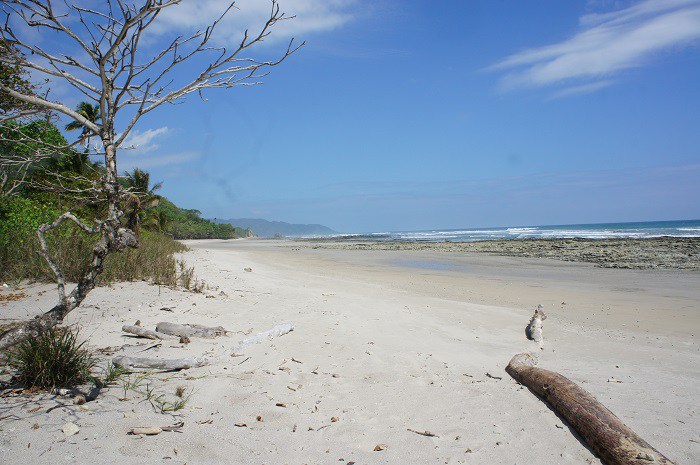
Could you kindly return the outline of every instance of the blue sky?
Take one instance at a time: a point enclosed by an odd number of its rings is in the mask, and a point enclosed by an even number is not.
[[[262,85],[209,92],[207,103],[191,97],[181,106],[162,108],[144,118],[130,140],[138,148],[122,153],[120,168],[143,167],[165,183],[161,193],[183,207],[200,209],[207,218],[255,217],[299,223],[320,223],[344,232],[700,218],[700,0],[620,1],[519,1],[281,0],[282,8],[297,15],[252,56],[280,54],[289,34],[306,41],[306,46],[271,72]],[[165,31],[198,28],[226,2],[215,0],[185,1],[186,7],[165,17],[153,34],[153,47]],[[225,38],[236,41],[243,24],[255,24],[262,0],[242,1],[223,30]]]

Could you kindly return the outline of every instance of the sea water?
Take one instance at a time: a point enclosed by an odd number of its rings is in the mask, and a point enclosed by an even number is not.
[[[453,229],[440,230],[375,232],[359,234],[340,234],[329,237],[342,240],[431,242],[468,242],[488,240],[519,239],[575,238],[592,239],[631,238],[682,237],[688,238],[700,237],[700,220],[682,220],[672,221],[609,223],[536,226],[521,226]]]

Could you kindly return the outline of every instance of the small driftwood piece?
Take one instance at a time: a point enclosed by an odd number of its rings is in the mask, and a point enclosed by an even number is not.
[[[112,363],[123,368],[129,369],[138,368],[145,368],[170,371],[186,369],[208,365],[228,358],[235,354],[239,354],[246,348],[265,339],[284,335],[294,330],[293,324],[280,324],[266,331],[258,333],[244,340],[233,348],[225,351],[221,354],[216,356],[211,355],[193,358],[169,359],[142,358],[136,357],[117,357],[112,360]]]
[[[164,338],[163,335],[151,330],[149,330],[137,325],[124,325],[121,330],[126,333],[145,338],[155,340],[159,340]]]
[[[588,392],[573,382],[558,373],[536,367],[538,360],[533,354],[518,354],[512,358],[506,370],[515,380],[529,388],[550,404],[553,409],[567,421],[588,445],[599,454],[607,465],[635,465],[674,464],[626,426],[609,410],[601,404]]]
[[[532,317],[526,329],[526,335],[529,339],[534,341],[539,344],[540,349],[542,349],[543,343],[542,325],[543,321],[547,318],[542,309],[540,304],[534,312]]]
[[[226,335],[227,331],[222,326],[215,327],[211,327],[195,324],[187,324],[183,325],[167,322],[159,322],[156,327],[156,332],[167,334],[173,336],[182,337],[215,338],[219,336]]]

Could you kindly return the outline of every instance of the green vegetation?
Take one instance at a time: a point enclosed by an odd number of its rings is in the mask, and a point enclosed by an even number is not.
[[[91,379],[91,371],[95,365],[95,361],[87,350],[83,348],[84,342],[78,342],[79,331],[68,328],[50,328],[42,333],[39,337],[26,340],[18,345],[15,353],[11,355],[11,363],[18,371],[17,380],[27,387],[35,387],[48,390],[58,387],[73,387]]]
[[[215,238],[222,239],[226,239],[238,237],[245,237],[245,230],[231,226],[230,224],[217,224],[205,219],[201,218],[201,211],[190,209],[183,209],[178,207],[171,202],[164,198],[161,198],[159,205],[152,210],[154,215],[152,223],[144,222],[144,224],[151,224],[156,225],[162,231],[176,239],[210,239]]]
[[[15,196],[0,199],[0,281],[18,281],[24,279],[50,281],[54,279],[54,275],[46,263],[37,253],[39,246],[35,231],[40,224],[54,220],[59,214],[57,210],[32,199]],[[130,249],[118,254],[109,255],[106,260],[103,273],[99,277],[98,282],[149,280],[159,284],[175,286],[178,279],[175,254],[187,250],[184,245],[161,234],[143,230],[139,249]],[[48,247],[52,252],[52,257],[63,271],[66,279],[74,282],[84,273],[91,255],[91,250],[98,238],[87,234],[71,223],[57,231],[51,231],[46,234]]]
[[[40,248],[36,231],[40,225],[53,222],[63,212],[70,211],[88,225],[94,224],[94,219],[104,216],[105,201],[89,192],[93,183],[99,183],[104,171],[100,165],[92,162],[87,154],[64,148],[68,143],[57,127],[46,119],[22,122],[8,122],[0,125],[0,159],[9,160],[18,156],[29,157],[46,156],[21,173],[8,162],[0,165],[4,179],[0,197],[0,282],[16,282],[24,279],[54,281],[55,275],[37,252]],[[156,193],[163,183],[151,185],[149,173],[137,168],[122,177],[121,183],[127,195],[121,207],[125,213],[121,222],[139,235],[140,247],[108,256],[97,284],[120,280],[147,280],[160,284],[173,286],[184,280],[196,288],[201,285],[191,276],[183,278],[181,273],[192,271],[182,268],[179,273],[174,255],[187,249],[174,239],[220,238],[227,239],[245,235],[245,231],[227,224],[216,224],[200,217],[200,211],[182,209]],[[46,232],[48,250],[67,280],[75,282],[85,273],[98,236],[89,235],[71,222],[66,222],[60,228]],[[89,119],[97,118],[95,108],[84,101],[77,110]],[[67,129],[81,129],[80,125],[71,124]],[[4,186],[16,186],[8,190]]]

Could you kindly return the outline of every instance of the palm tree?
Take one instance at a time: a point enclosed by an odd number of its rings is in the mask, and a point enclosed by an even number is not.
[[[76,108],[76,112],[92,123],[96,123],[101,119],[100,112],[100,108],[98,104],[92,105],[91,103],[83,101],[78,104]],[[66,125],[65,129],[68,131],[82,129],[80,139],[86,138],[86,148],[88,148],[91,135],[90,130],[87,126],[83,126],[79,121],[73,121]]]
[[[143,226],[156,231],[162,234],[165,234],[167,229],[173,221],[167,212],[162,210],[156,210],[153,215],[149,215],[148,218],[143,220]]]
[[[68,131],[82,129],[82,130],[79,140],[85,138],[86,140],[84,154],[75,153],[70,161],[74,171],[82,173],[85,166],[92,165],[89,161],[89,153],[90,139],[92,135],[90,129],[77,121],[72,121],[64,127]],[[75,111],[92,123],[96,123],[101,119],[100,112],[100,108],[98,104],[92,105],[91,103],[83,101],[78,104]]]
[[[160,200],[160,196],[154,193],[162,187],[162,182],[157,183],[150,188],[150,174],[147,172],[138,168],[134,168],[132,172],[125,172],[124,185],[130,192],[126,206],[128,210],[126,214],[127,220],[127,227],[139,235],[140,233],[141,216],[145,211],[158,205]]]

